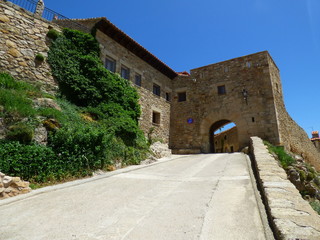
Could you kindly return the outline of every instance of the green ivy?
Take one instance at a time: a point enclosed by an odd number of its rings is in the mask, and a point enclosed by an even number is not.
[[[139,96],[136,90],[131,86],[129,81],[105,69],[99,57],[100,53],[99,45],[97,41],[92,35],[69,29],[64,29],[63,34],[58,37],[51,46],[48,56],[48,61],[52,68],[53,76],[57,79],[61,93],[68,100],[77,105],[88,108],[90,112],[95,113],[99,116],[99,120],[114,132],[118,136],[122,138],[128,144],[133,144],[139,132],[138,122],[141,112],[138,102]]]

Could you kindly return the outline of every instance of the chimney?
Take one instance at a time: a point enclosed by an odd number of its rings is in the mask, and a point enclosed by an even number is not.
[[[313,131],[312,134],[312,138],[319,138],[319,132],[317,131]]]

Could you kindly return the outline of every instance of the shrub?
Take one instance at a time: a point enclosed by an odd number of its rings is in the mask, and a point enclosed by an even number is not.
[[[35,57],[36,60],[40,62],[42,62],[46,59],[45,58],[41,53],[38,53]]]
[[[53,40],[55,40],[59,37],[60,33],[56,30],[52,28],[48,31],[47,36],[47,37]]]
[[[112,132],[108,135],[101,127],[90,124],[76,123],[71,125],[67,125],[62,128],[58,130],[53,134],[50,134],[49,141],[49,146],[59,155],[63,158],[67,160],[68,168],[72,169],[72,172],[78,172],[84,169],[89,169],[93,170],[104,166],[106,156],[107,140],[112,137]]]
[[[57,178],[59,174],[60,163],[56,159],[54,152],[49,148],[44,146],[36,145],[24,145],[18,142],[8,142],[2,141],[0,144],[0,170],[5,173],[9,175],[15,176],[19,176],[25,180],[34,180],[38,182],[43,182],[47,180],[47,176],[54,174]]]

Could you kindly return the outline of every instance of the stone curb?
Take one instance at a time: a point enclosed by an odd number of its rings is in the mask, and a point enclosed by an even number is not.
[[[144,165],[135,165],[120,169],[110,172],[106,172],[96,176],[84,179],[77,180],[60,184],[51,186],[45,187],[31,191],[31,192],[13,197],[0,200],[0,206],[2,206],[6,205],[32,197],[38,195],[63,189],[75,186],[82,184],[99,180],[105,178],[107,178],[124,173],[126,173],[145,168],[160,164],[177,159],[184,157],[186,156],[184,155],[173,155],[170,157],[166,157],[159,159],[155,162],[150,164]]]
[[[274,157],[270,155],[266,147],[261,139],[257,137],[251,137],[251,144],[250,148],[254,169],[257,176],[257,181],[260,188],[263,199],[267,212],[268,218],[275,235],[276,239],[287,240],[320,240],[320,217],[312,208],[307,201],[302,198],[299,192],[291,182],[287,178],[286,173]]]

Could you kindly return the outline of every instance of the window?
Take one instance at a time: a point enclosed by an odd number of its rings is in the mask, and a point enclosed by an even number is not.
[[[137,86],[141,86],[141,75],[137,74],[135,76],[135,83]]]
[[[155,95],[160,96],[161,90],[160,91],[160,86],[156,84],[153,84],[153,92]]]
[[[167,92],[166,93],[166,101],[171,101],[171,93]]]
[[[112,72],[115,72],[116,70],[116,61],[112,59],[107,57],[105,60],[105,68]]]
[[[229,67],[227,65],[225,68],[224,66],[224,71],[225,73],[229,72]]]
[[[186,101],[186,92],[182,92],[178,93],[178,102],[181,102]]]
[[[221,85],[223,86],[218,86],[217,89],[218,89],[218,93],[219,95],[223,95],[226,94],[226,90],[225,85]]]
[[[160,113],[158,112],[153,111],[152,119],[152,123],[156,125],[160,125]]]
[[[255,122],[255,118],[253,116],[252,118],[252,122]]]
[[[130,76],[130,69],[126,67],[122,66],[121,69],[121,77],[125,79],[129,80]]]
[[[252,63],[249,61],[246,62],[246,67],[249,68],[252,66]]]

